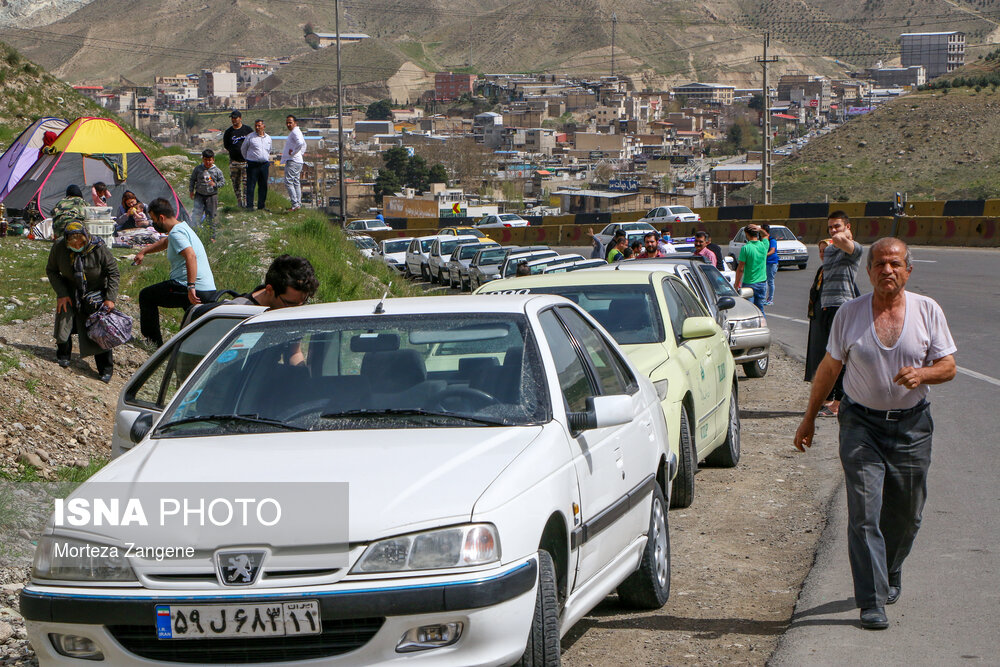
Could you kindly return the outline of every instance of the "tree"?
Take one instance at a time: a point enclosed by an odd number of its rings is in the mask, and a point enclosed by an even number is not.
[[[727,136],[727,140],[734,145],[734,148],[738,150],[742,146],[744,135],[744,127],[739,123],[734,123],[729,129]]]
[[[428,176],[428,183],[443,183],[447,184],[448,180],[448,176],[447,169],[441,163],[436,163],[430,168]]]
[[[748,109],[759,110],[764,110],[764,98],[763,94],[756,94],[756,92],[748,103]]]
[[[412,156],[407,165],[405,182],[407,186],[422,191],[427,190],[429,186],[429,175],[425,159],[419,156]]]
[[[390,170],[384,169],[379,174],[375,181],[374,191],[377,202],[381,204],[385,195],[392,195],[399,191],[402,186],[396,174]]]
[[[383,171],[387,170],[393,172],[400,182],[406,182],[408,168],[410,157],[409,152],[404,148],[397,146],[388,150],[383,153],[384,166]]]
[[[390,101],[386,99],[382,99],[369,105],[366,110],[366,118],[369,120],[392,120],[392,106]]]

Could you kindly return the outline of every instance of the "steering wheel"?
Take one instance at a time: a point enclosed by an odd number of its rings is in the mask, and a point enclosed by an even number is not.
[[[495,397],[484,391],[464,386],[448,387],[438,395],[434,403],[434,409],[453,413],[474,412],[499,402]]]

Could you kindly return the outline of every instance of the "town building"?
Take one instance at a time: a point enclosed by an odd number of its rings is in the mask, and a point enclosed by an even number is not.
[[[907,67],[888,67],[866,68],[864,77],[871,80],[879,87],[904,86],[920,86],[926,84],[926,71],[923,65],[914,65]]]
[[[369,35],[361,33],[340,33],[340,41],[342,45],[358,43],[371,37]],[[324,48],[337,45],[337,37],[336,33],[315,33],[318,39],[318,44],[319,48]]]
[[[212,98],[226,99],[236,97],[238,92],[237,74],[229,72],[214,72],[207,69],[203,69],[198,80],[198,97],[205,100]]]
[[[682,96],[690,100],[698,100],[708,104],[725,105],[732,105],[735,94],[735,87],[721,84],[692,82],[681,86],[673,87],[672,92],[675,98]]]
[[[966,37],[964,32],[953,31],[949,32],[919,33],[905,33],[900,35],[901,61],[902,68],[921,64],[925,69],[926,77],[929,80],[963,66],[965,62]]]
[[[434,99],[438,101],[450,101],[459,99],[465,94],[473,94],[477,77],[473,74],[458,74],[450,72],[437,72],[435,75],[435,84]]]
[[[779,79],[777,91],[778,95],[778,101],[789,101],[815,110],[816,114],[829,112],[832,99],[832,87],[830,79],[824,76],[801,74],[786,74]]]

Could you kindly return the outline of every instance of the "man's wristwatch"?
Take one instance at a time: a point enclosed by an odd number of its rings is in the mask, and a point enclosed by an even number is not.
[[[194,284],[196,283],[187,283],[187,288],[190,289],[194,289],[196,285]]]

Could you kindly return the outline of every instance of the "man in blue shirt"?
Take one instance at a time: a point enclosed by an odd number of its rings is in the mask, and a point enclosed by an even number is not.
[[[773,298],[775,290],[775,278],[779,265],[779,258],[777,250],[777,242],[770,234],[770,225],[767,223],[762,223],[761,227],[761,239],[767,241],[769,245],[766,257],[766,286],[765,305],[769,306],[773,304]]]
[[[216,287],[204,246],[200,239],[186,222],[179,221],[172,205],[166,199],[158,198],[150,203],[148,211],[152,226],[159,232],[168,235],[155,243],[140,249],[133,263],[140,264],[146,254],[166,250],[170,268],[170,276],[168,280],[144,288],[139,295],[141,334],[159,348],[163,343],[159,318],[159,307],[187,309],[193,305],[214,301],[216,297]]]

